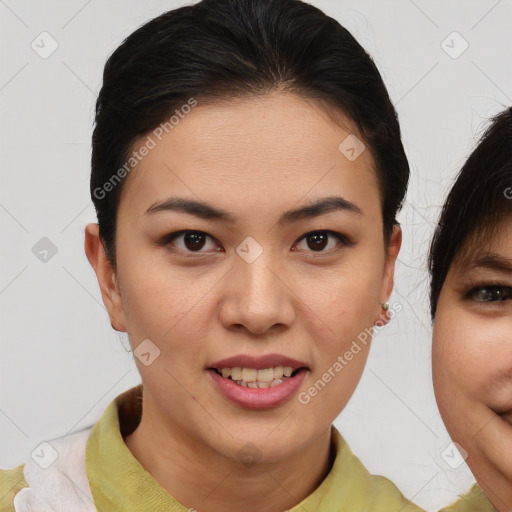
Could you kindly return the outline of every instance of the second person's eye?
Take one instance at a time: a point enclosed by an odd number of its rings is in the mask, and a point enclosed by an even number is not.
[[[470,294],[471,299],[478,302],[489,302],[504,301],[512,299],[512,288],[504,286],[486,286],[474,289]]]

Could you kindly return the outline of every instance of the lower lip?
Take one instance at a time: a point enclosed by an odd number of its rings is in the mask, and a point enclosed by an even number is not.
[[[297,391],[306,376],[307,370],[303,368],[298,371],[294,376],[289,378],[281,384],[276,386],[262,389],[258,388],[247,388],[235,383],[230,379],[225,378],[220,375],[214,370],[208,370],[221,393],[232,402],[242,407],[254,409],[260,409],[278,407],[290,399]]]

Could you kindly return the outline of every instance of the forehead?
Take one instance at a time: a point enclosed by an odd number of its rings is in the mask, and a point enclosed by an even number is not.
[[[500,273],[512,273],[512,216],[508,215],[501,220],[498,224],[494,225],[489,229],[484,228],[478,232],[472,235],[454,261],[452,266],[454,271],[452,275],[460,277],[469,277],[484,270]]]
[[[197,105],[159,140],[150,133],[156,144],[130,173],[123,189],[120,210],[124,204],[130,204],[130,212],[141,211],[172,192],[180,192],[203,199],[214,197],[234,208],[233,199],[238,205],[253,206],[264,203],[278,204],[287,201],[298,201],[308,195],[317,196],[338,192],[348,200],[380,205],[378,184],[369,148],[365,147],[352,121],[338,113],[339,122],[335,122],[320,104],[289,93],[273,93],[262,96]],[[145,135],[133,146],[134,151],[148,140]],[[354,151],[346,153],[346,146],[353,147]]]

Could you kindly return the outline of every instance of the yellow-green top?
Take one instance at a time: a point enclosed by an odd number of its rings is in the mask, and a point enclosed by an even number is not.
[[[113,512],[128,512],[159,511],[188,512],[189,508],[176,500],[143,468],[124,443],[123,438],[134,429],[140,420],[142,405],[141,398],[142,384],[119,395],[111,402],[90,432],[85,451],[85,465],[90,488],[97,510]],[[363,511],[386,512],[420,512],[424,510],[407,500],[388,478],[370,474],[351,450],[339,432],[332,426],[332,443],[336,455],[331,470],[316,490],[288,512],[356,512]],[[28,486],[23,473],[24,464],[13,469],[0,471],[0,512],[16,512],[12,501],[17,492]],[[441,512],[495,511],[478,486],[474,485],[472,489],[455,504]],[[60,489],[55,489],[54,495],[58,495]]]

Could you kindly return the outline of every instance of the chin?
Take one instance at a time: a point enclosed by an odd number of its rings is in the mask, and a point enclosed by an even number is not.
[[[228,445],[224,445],[223,453],[229,458],[242,462],[247,459],[254,463],[256,462],[272,464],[281,462],[292,456],[295,452],[299,451],[308,440],[303,437],[298,438],[299,432],[287,430],[282,427],[276,427],[276,423],[274,422],[264,428],[248,429],[242,433],[239,430],[236,435],[232,438],[224,436]],[[215,441],[218,447],[218,436]]]

